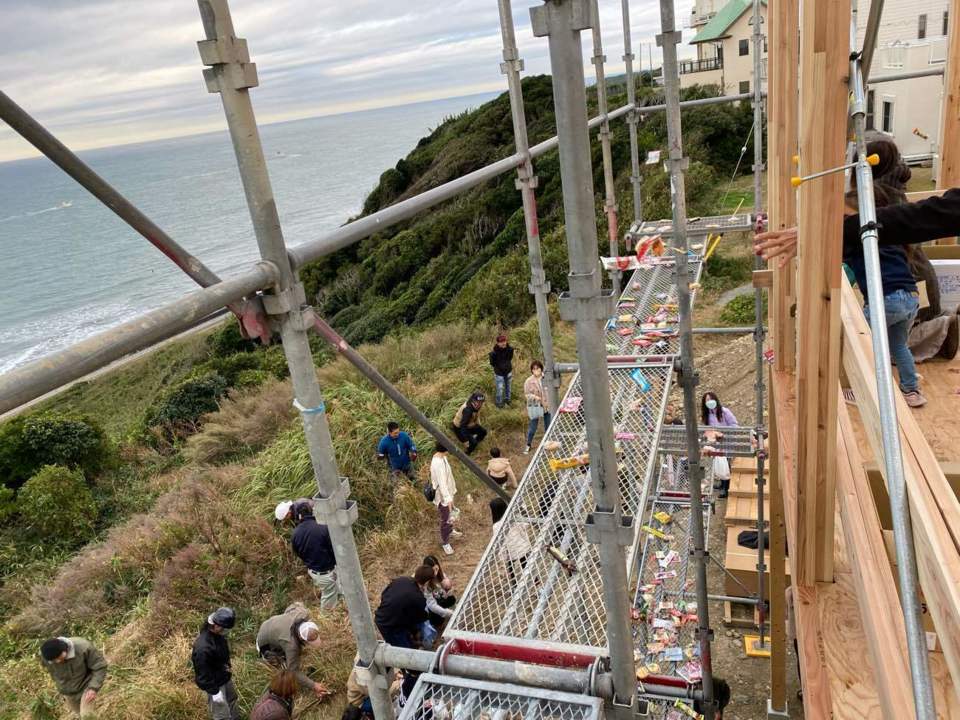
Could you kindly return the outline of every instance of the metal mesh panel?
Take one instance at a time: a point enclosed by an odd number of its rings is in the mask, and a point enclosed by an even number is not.
[[[753,216],[748,213],[730,215],[701,217],[689,219],[687,225],[687,236],[704,236],[710,234],[718,234],[728,232],[753,230]],[[673,235],[673,223],[672,219],[646,221],[632,226],[627,234],[627,240],[658,235],[667,238]]]
[[[644,523],[647,528],[638,574],[638,584],[633,603],[640,616],[634,626],[635,654],[639,667],[646,666],[651,673],[678,676],[685,674],[685,665],[692,660],[699,660],[695,637],[696,621],[695,573],[690,561],[692,521],[688,489],[688,466],[686,458],[667,454],[662,457],[654,499]],[[707,461],[702,483],[705,498],[703,507],[705,538],[708,542],[711,511],[712,478],[711,463]]]
[[[708,428],[701,425],[698,429],[701,450],[705,447],[713,448],[725,456],[753,457],[756,453],[752,445],[752,436],[753,428],[747,427],[730,427]],[[662,453],[682,454],[686,452],[686,434],[685,427],[681,425],[665,425],[662,431],[658,450]],[[718,439],[714,437],[708,440],[705,435],[706,430],[713,430],[721,432],[723,437]]]
[[[447,629],[446,637],[470,637],[479,634],[574,646],[581,651],[599,654],[606,648],[605,623],[598,547],[585,540],[585,519],[595,506],[587,466],[560,467],[564,461],[587,452],[585,412],[580,406],[574,412],[558,412],[535,454],[499,528],[480,563]],[[623,512],[636,517],[642,514],[657,455],[654,451],[658,438],[663,410],[672,378],[672,367],[666,364],[611,366],[609,370],[611,403],[617,447],[618,477]],[[581,395],[580,376],[576,374],[562,404],[571,408]],[[553,546],[572,563],[570,572],[550,551]]]
[[[602,705],[599,698],[475,680],[429,674],[422,674],[399,715],[399,720],[599,720]]]
[[[616,316],[608,321],[606,334],[607,354],[646,357],[672,356],[680,353],[679,325],[675,279],[675,268],[672,263],[637,269],[631,277],[619,299]],[[688,263],[690,283],[699,282],[702,266],[700,259],[691,259]],[[691,290],[691,305],[696,297],[696,288]],[[660,323],[658,317],[663,319],[664,327],[657,327]]]

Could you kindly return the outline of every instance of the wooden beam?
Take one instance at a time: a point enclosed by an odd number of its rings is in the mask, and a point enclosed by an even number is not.
[[[910,510],[919,578],[956,691],[960,682],[960,541],[960,505],[914,417],[901,396],[897,392],[897,411],[903,455],[905,481]],[[844,281],[842,290],[843,362],[855,393],[861,418],[878,463],[884,462],[870,330],[848,282]]]
[[[798,153],[798,104],[799,36],[796,29],[799,22],[799,0],[769,0],[767,30],[768,35],[767,160],[768,207],[768,228],[783,229],[795,226],[797,221],[796,192],[790,181],[794,170],[792,158]],[[776,369],[781,371],[792,370],[796,363],[796,324],[794,314],[796,299],[795,284],[796,262],[792,259],[785,268],[774,267],[773,289],[770,295],[768,324]]]
[[[842,256],[843,174],[833,173],[799,186],[799,237],[797,377],[797,426],[798,529],[797,544],[789,548],[796,565],[795,581],[802,585],[832,580],[836,465],[836,421],[840,339],[839,306]],[[849,50],[850,6],[849,0],[807,0],[802,4],[800,51],[800,174],[807,174],[842,165],[845,159],[848,101],[847,75]]]
[[[752,283],[754,288],[772,288],[774,271],[769,269],[764,270],[754,270],[752,274]]]
[[[770,697],[771,709],[777,712],[786,713],[786,632],[785,601],[786,581],[784,569],[785,559],[786,530],[784,522],[784,506],[779,466],[776,459],[780,457],[776,404],[771,400],[769,407],[769,446],[771,459],[769,477],[770,521],[769,531],[770,553],[770,623],[771,651],[770,680],[771,684]],[[769,387],[773,388],[773,373],[771,369]]]
[[[943,195],[947,188],[940,188],[935,190],[908,192],[906,195],[907,200],[911,202],[915,202],[933,197],[938,197]]]
[[[887,720],[911,719],[915,717],[903,618],[890,564],[887,558],[879,517],[845,403],[838,402],[838,429],[837,440],[838,470],[837,491],[848,559],[852,568],[861,620],[866,638],[883,716]]]
[[[960,24],[957,17],[960,12],[960,4],[954,0],[950,4],[947,52],[944,79],[939,149],[940,153],[938,180],[938,188],[944,189],[960,186]],[[937,241],[937,244],[945,245],[956,244],[956,237]]]

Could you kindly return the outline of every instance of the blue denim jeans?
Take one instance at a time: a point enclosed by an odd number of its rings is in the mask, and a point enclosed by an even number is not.
[[[495,383],[495,406],[500,407],[505,403],[509,403],[511,399],[512,372],[506,376],[494,375]]]
[[[528,429],[526,437],[526,445],[531,445],[538,427],[539,419],[535,418],[529,420]],[[551,420],[551,416],[549,412],[544,412],[543,418],[544,422],[544,433],[548,429]]]
[[[890,354],[898,369],[900,389],[904,392],[917,391],[919,387],[914,358],[907,344],[908,334],[919,309],[919,297],[904,290],[898,290],[884,297],[885,314]],[[871,316],[867,305],[864,310],[869,322]]]

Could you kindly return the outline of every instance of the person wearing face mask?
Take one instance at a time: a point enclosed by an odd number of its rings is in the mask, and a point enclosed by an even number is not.
[[[294,673],[301,688],[312,692],[319,698],[323,698],[330,694],[328,688],[322,683],[316,682],[301,670],[301,655],[305,648],[316,643],[319,638],[319,628],[310,618],[310,613],[302,603],[297,602],[286,608],[283,614],[272,616],[262,623],[257,634],[256,644],[260,657],[275,667],[281,667]]]
[[[544,422],[544,433],[548,429],[551,419],[551,409],[543,385],[543,379],[544,365],[538,360],[534,360],[530,365],[531,375],[524,381],[524,392],[526,399],[527,412],[529,421],[526,437],[526,447],[523,454],[529,454],[538,426],[541,417]]]
[[[238,697],[232,678],[230,663],[230,648],[225,636],[235,624],[236,618],[234,610],[228,607],[221,607],[209,615],[193,645],[191,658],[195,674],[195,684],[208,695],[208,707],[212,720],[239,720]]]
[[[714,427],[737,426],[737,420],[733,413],[727,408],[723,407],[717,395],[712,392],[706,392],[701,398],[701,421],[702,425]],[[714,489],[720,489],[719,497],[725,499],[728,495],[730,480],[730,468],[728,459],[722,456],[718,456],[713,458]]]

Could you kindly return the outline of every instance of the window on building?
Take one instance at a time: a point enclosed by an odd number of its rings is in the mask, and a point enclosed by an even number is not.
[[[745,94],[750,92],[750,81],[740,81],[739,86],[739,94]]]
[[[896,40],[893,44],[884,49],[884,67],[889,68],[903,68],[905,57],[905,46]]]
[[[892,100],[884,100],[882,104],[882,131],[888,133],[894,133],[894,104]]]
[[[739,48],[739,56],[745,56],[749,54],[749,40],[745,39],[741,39],[738,46]]]
[[[949,14],[948,10],[943,12],[942,27],[942,35],[947,37],[949,26],[948,22],[949,18]]]
[[[917,35],[918,39],[926,39],[927,19],[927,14],[920,14],[918,21],[918,33]]]
[[[874,110],[875,104],[875,95],[873,90],[869,90],[867,95],[866,104],[865,122],[866,130],[875,130],[875,114]]]

